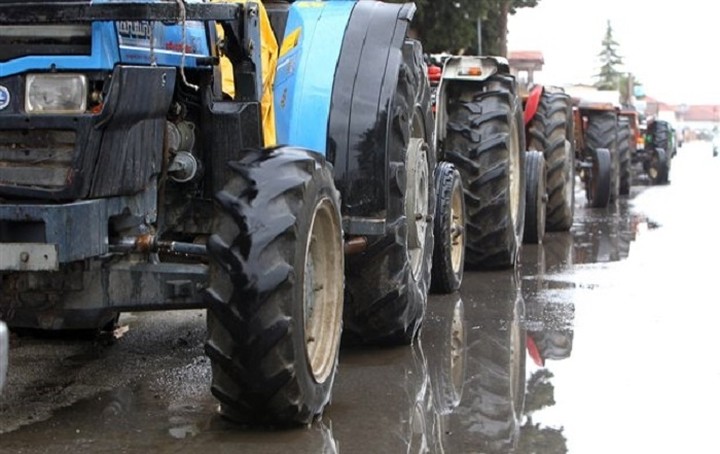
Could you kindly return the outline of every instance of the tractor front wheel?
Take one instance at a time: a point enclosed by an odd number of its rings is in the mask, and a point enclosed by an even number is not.
[[[208,340],[205,348],[212,364],[212,392],[221,403],[220,410],[224,416],[241,423],[274,424],[307,424],[322,412],[329,399],[338,361],[343,307],[344,260],[339,195],[334,185],[331,167],[320,157],[302,149],[279,148],[272,151],[252,151],[241,160],[229,164],[235,175],[216,196],[216,215],[213,234],[207,243],[211,261],[208,293]]]
[[[536,151],[528,151],[525,162],[526,186],[526,203],[524,236],[523,241],[527,244],[537,244],[541,242],[546,230],[546,213],[547,201],[546,184],[547,172],[545,159],[543,153]]]
[[[459,289],[463,278],[465,243],[465,209],[462,182],[459,173],[450,162],[441,162],[436,169],[435,176],[437,199],[434,223],[434,232],[435,240],[433,254],[433,263],[431,277],[431,291],[438,293],[451,293]]]

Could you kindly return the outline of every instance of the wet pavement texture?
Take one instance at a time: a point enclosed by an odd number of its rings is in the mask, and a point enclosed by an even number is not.
[[[604,210],[587,210],[580,191],[572,233],[548,233],[542,246],[524,246],[517,271],[466,273],[462,289],[457,295],[432,295],[419,342],[410,348],[342,350],[332,401],[323,418],[309,427],[280,430],[236,427],[216,415],[216,402],[209,392],[210,366],[204,355],[205,316],[203,311],[124,314],[120,323],[129,329],[118,339],[43,339],[13,335],[8,386],[0,398],[0,453],[135,452],[372,453],[509,453],[515,444],[517,453],[637,453],[718,452],[714,412],[720,405],[720,366],[715,345],[718,301],[717,282],[720,243],[713,232],[720,218],[715,195],[719,193],[720,158],[712,159],[710,143],[686,143],[674,161],[670,186],[633,186],[631,196]]]

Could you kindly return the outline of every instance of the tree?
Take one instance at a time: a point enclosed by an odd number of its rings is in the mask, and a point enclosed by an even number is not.
[[[622,58],[618,52],[619,45],[613,36],[613,30],[611,22],[608,19],[605,35],[602,42],[602,49],[598,56],[601,64],[600,71],[595,77],[597,80],[594,86],[601,90],[619,90],[621,81],[621,71],[617,68],[623,64]]]
[[[462,51],[466,53],[477,53],[477,22],[480,18],[482,25],[482,39],[483,47],[479,52],[485,55],[506,55],[507,21],[508,14],[514,14],[518,8],[536,6],[539,0],[415,0],[418,9],[413,26],[426,51],[432,53],[445,51],[455,53]],[[407,0],[390,0],[394,2],[404,2]]]
[[[483,54],[488,55],[497,55],[507,57],[507,52],[508,18],[510,14],[515,14],[519,8],[530,7],[534,7],[538,5],[539,0],[488,0],[486,18],[482,21],[483,47]]]

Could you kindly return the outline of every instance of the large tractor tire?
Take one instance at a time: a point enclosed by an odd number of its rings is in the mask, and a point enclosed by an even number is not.
[[[390,234],[371,245],[365,253],[348,258],[346,275],[349,295],[344,321],[345,339],[352,344],[378,344],[388,345],[409,344],[417,337],[425,312],[430,282],[433,245],[433,218],[436,196],[433,175],[436,164],[435,152],[432,147],[433,119],[431,108],[431,94],[424,68],[421,44],[414,40],[406,39],[402,48],[402,55],[395,73],[396,81],[394,95],[388,110],[390,114],[386,153],[391,176],[388,192],[387,225]],[[392,68],[386,68],[387,74],[392,74]],[[384,127],[384,121],[377,127]]]
[[[610,195],[609,202],[613,202],[617,200],[619,196],[619,170],[620,166],[618,154],[617,139],[618,141],[618,123],[617,114],[613,111],[595,111],[588,114],[588,121],[585,138],[586,145],[590,150],[605,149],[610,152],[610,161],[611,165],[610,180]]]
[[[538,151],[528,151],[525,162],[526,186],[526,202],[524,235],[523,242],[527,244],[536,244],[541,243],[546,231],[546,205],[547,201],[546,184],[547,173],[546,164],[543,154]]]
[[[610,202],[611,190],[611,179],[612,167],[610,151],[603,148],[591,150],[592,166],[589,181],[586,187],[586,198],[591,208],[606,208]]]
[[[212,363],[212,392],[221,403],[220,410],[224,416],[241,423],[274,424],[307,424],[322,412],[329,399],[338,361],[343,307],[343,272],[344,260],[339,195],[334,185],[331,167],[320,157],[302,149],[279,148],[272,151],[252,151],[239,161],[230,163],[234,176],[216,196],[216,215],[213,234],[209,240],[210,269],[208,301],[208,337],[206,351]]]
[[[465,208],[462,181],[459,173],[450,162],[440,162],[435,171],[435,180],[437,199],[434,223],[434,234],[435,240],[433,254],[433,263],[431,277],[431,291],[438,293],[451,293],[459,289],[462,281],[464,270],[465,236]]]
[[[632,178],[632,168],[631,161],[632,157],[631,153],[635,146],[635,142],[633,138],[632,128],[626,120],[621,120],[619,124],[617,148],[618,146],[619,170],[619,195],[626,196],[630,194],[630,189]]]
[[[466,215],[466,265],[475,268],[508,268],[516,265],[523,236],[525,205],[525,143],[523,122],[520,101],[509,86],[509,80],[504,76],[493,76],[486,84],[487,90],[467,94],[449,104],[445,154],[448,160],[456,165],[462,176],[465,195]]]
[[[535,115],[528,126],[528,149],[542,151],[547,165],[547,181],[546,185],[548,197],[547,206],[546,227],[548,231],[567,231],[572,227],[574,214],[575,153],[574,146],[574,124],[572,110],[572,101],[568,94],[544,91]]]
[[[648,173],[654,172],[656,176],[650,175],[653,184],[665,184],[669,183],[669,177],[674,147],[672,137],[673,132],[669,123],[665,121],[656,120],[652,129],[652,147],[655,152],[652,159],[650,168],[655,170]],[[664,153],[658,151],[663,149]]]

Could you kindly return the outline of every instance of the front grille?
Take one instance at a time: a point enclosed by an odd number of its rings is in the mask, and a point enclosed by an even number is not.
[[[16,58],[27,56],[76,55],[91,55],[91,26],[87,24],[75,24],[71,25],[39,25],[17,26],[0,26],[0,63]]]
[[[67,186],[70,178],[76,139],[76,132],[71,130],[2,130],[0,134],[0,185],[22,186],[26,187],[50,189],[58,189]]]

